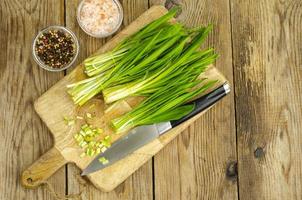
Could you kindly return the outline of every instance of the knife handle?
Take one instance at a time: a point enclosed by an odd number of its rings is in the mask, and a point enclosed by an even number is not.
[[[222,98],[227,94],[230,92],[230,87],[228,83],[226,83],[221,86],[213,91],[191,102],[195,104],[194,110],[192,112],[178,120],[173,120],[170,122],[172,127],[173,128],[178,125],[186,121],[199,113],[207,108],[211,106]]]

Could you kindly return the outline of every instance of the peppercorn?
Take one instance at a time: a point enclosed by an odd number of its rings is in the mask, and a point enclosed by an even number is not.
[[[48,30],[47,32],[43,32],[37,39],[35,44],[35,48],[36,54],[40,60],[41,61],[46,65],[52,68],[62,68],[69,64],[73,59],[75,55],[75,44],[71,35],[60,30]]]

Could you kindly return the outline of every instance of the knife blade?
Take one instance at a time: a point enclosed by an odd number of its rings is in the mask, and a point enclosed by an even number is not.
[[[120,160],[141,147],[157,138],[162,134],[193,117],[194,116],[209,107],[215,103],[223,97],[230,92],[230,87],[228,83],[226,83],[221,86],[215,90],[191,102],[195,104],[195,107],[193,111],[179,120],[174,120],[169,122],[165,122],[149,125],[145,125],[134,128],[129,133],[118,140],[108,149],[103,153],[101,153],[95,157],[95,158],[83,171],[81,175],[83,176],[97,171],[109,166],[116,162],[116,161]],[[105,163],[100,162],[99,159],[104,156],[109,162]]]

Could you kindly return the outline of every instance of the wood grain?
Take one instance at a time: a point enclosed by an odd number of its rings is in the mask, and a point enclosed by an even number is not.
[[[23,186],[31,189],[35,188],[46,182],[48,178],[52,175],[59,169],[64,166],[67,162],[63,156],[62,156],[60,151],[57,148],[53,147],[48,151],[44,154],[29,167],[22,173],[22,177],[21,183],[22,181]]]
[[[63,118],[64,115],[74,116],[82,115],[87,112],[94,113],[94,120],[89,123],[94,126],[103,128],[107,134],[114,133],[108,122],[112,119],[132,109],[130,105],[134,106],[138,104],[141,98],[134,97],[123,101],[119,101],[114,108],[109,112],[104,112],[106,106],[101,98],[95,98],[83,106],[79,107],[75,106],[70,97],[66,91],[66,85],[73,83],[84,78],[83,71],[83,65],[80,65],[74,70],[52,87],[39,98],[35,102],[35,109],[41,118],[46,124],[53,134],[55,141],[55,148],[59,150],[63,157],[69,162],[75,163],[80,169],[84,169],[93,158],[91,157],[80,158],[81,150],[73,138],[74,133],[78,131],[82,123],[80,121],[74,126],[70,127],[65,125]],[[159,138],[132,153],[132,154],[107,168],[96,172],[88,176],[89,180],[98,188],[104,191],[110,191],[120,184],[144,164],[155,154],[189,125],[202,115],[202,112],[193,118],[178,126]],[[168,12],[163,6],[154,6],[144,13],[132,23],[126,27],[117,35],[108,42],[97,51],[98,53],[105,52],[116,46],[121,40],[135,32],[148,23]],[[219,80],[214,87],[210,88],[207,92],[219,86],[227,80],[224,77],[216,68],[212,67],[203,74],[208,78],[215,80]],[[124,134],[118,134],[111,138],[113,142]],[[89,104],[93,104],[96,106],[89,110]],[[39,169],[33,170],[31,167],[30,171],[40,171]]]
[[[64,24],[64,7],[63,2],[59,0],[36,0],[28,1],[6,0],[0,0],[0,7],[0,94],[0,167],[0,200],[23,199],[54,199],[43,187],[35,191],[24,189],[21,185],[21,172],[53,145],[52,139],[50,133],[35,112],[33,108],[33,101],[63,76],[63,73],[53,73],[47,72],[39,68],[32,59],[31,50],[32,41],[36,33],[42,28],[49,25],[58,24]],[[54,185],[57,192],[65,194],[65,170],[61,169],[56,175],[49,179],[50,183]]]
[[[249,1],[231,0],[232,25],[235,83],[238,144],[239,188],[240,199],[302,199],[302,137],[301,133],[302,127],[302,59],[302,4],[301,0],[281,1],[275,0]]]
[[[237,199],[237,186],[236,177],[230,177],[226,175],[229,165],[237,161],[236,150],[236,137],[234,119],[234,105],[233,94],[231,94],[182,133],[178,138],[168,145],[159,153],[154,157],[155,199]],[[177,19],[190,27],[199,26],[204,24],[213,23],[214,27],[213,33],[210,34],[207,46],[213,46],[220,55],[216,65],[219,70],[225,75],[228,80],[233,80],[231,40],[230,32],[231,28],[230,24],[229,5],[228,1],[214,0],[200,0],[172,1],[169,3],[182,5],[182,12]]]
[[[302,20],[302,6],[300,0],[264,0],[260,1],[224,0],[148,0],[124,0],[125,24],[128,24],[151,5],[160,3],[169,7],[174,4],[181,4],[184,9],[179,18],[190,26],[213,22],[215,28],[208,41],[208,45],[215,46],[221,56],[216,65],[230,80],[234,79],[236,110],[238,164],[239,176],[238,189],[236,185],[236,144],[234,136],[234,103],[232,94],[187,129],[175,140],[160,152],[154,159],[154,188],[152,188],[152,163],[148,162],[121,185],[110,193],[102,193],[90,185],[82,195],[83,199],[239,199],[235,192],[239,190],[240,199],[302,199],[302,158],[301,117],[302,109],[301,85],[302,75]],[[0,160],[0,200],[17,199],[54,199],[43,187],[36,190],[26,190],[21,187],[20,181],[21,171],[25,169],[54,144],[48,130],[33,110],[33,101],[58,80],[62,78],[63,73],[50,73],[38,68],[31,57],[31,42],[38,30],[46,26],[57,24],[64,25],[65,14],[67,27],[75,31],[80,40],[81,50],[78,63],[105,43],[106,39],[93,39],[82,32],[76,23],[75,14],[78,0],[1,0],[0,5]],[[82,188],[75,176],[81,172],[70,163],[67,170],[68,181],[65,187],[65,170],[61,169],[49,179],[56,192],[64,194],[65,190],[69,193],[76,193]],[[64,14],[64,1],[67,6]],[[232,73],[232,60],[234,67]]]
[[[90,184],[85,190],[82,195],[83,198],[92,199],[137,199],[152,199],[153,194],[152,191],[152,161],[149,161],[127,180],[116,188],[115,190],[109,193],[105,193],[98,190]],[[84,50],[80,52],[80,57],[79,61],[81,61],[101,47],[108,39],[95,39],[89,36],[82,31],[78,25],[75,18],[76,14],[75,12],[77,5],[79,1],[67,1],[66,2],[67,7],[66,12],[67,21],[66,19],[66,25],[77,33],[80,39],[81,46]],[[126,26],[134,20],[141,14],[148,9],[148,0],[125,0],[121,2],[123,7],[124,15],[124,19],[122,27]],[[82,190],[83,185],[79,184],[77,177],[77,174],[80,174],[80,170],[72,164],[68,164],[68,193],[71,194],[77,193]]]

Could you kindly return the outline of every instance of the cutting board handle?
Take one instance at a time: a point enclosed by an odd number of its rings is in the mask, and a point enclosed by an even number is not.
[[[57,148],[54,147],[44,154],[28,168],[22,173],[22,178],[21,176],[23,186],[29,188],[33,188],[37,187],[43,183],[45,181],[60,168],[66,164],[67,162],[60,152]]]

